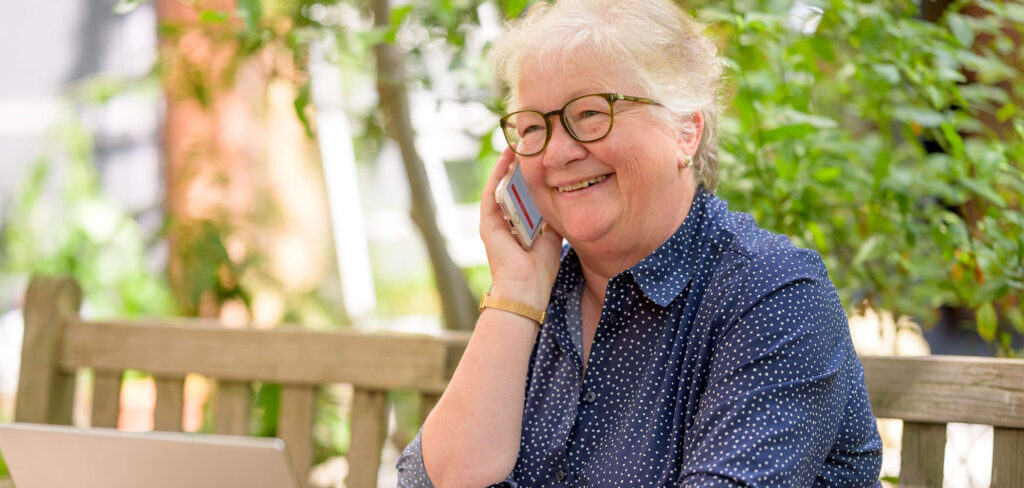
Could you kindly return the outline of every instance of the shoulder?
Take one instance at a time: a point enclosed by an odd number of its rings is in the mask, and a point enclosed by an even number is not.
[[[796,247],[787,236],[774,233],[761,228],[750,214],[730,211],[723,200],[713,198],[711,217],[704,233],[709,245],[720,247],[721,257],[711,274],[708,286],[709,297],[723,303],[729,303],[733,309],[747,309],[784,289],[798,289],[799,293],[807,297],[839,301],[820,255],[816,251]]]

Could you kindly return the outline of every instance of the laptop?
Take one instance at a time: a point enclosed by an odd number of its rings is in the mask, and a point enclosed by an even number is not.
[[[15,423],[0,426],[0,449],[16,488],[235,488],[301,488],[282,439],[268,438],[161,432],[128,433],[110,429],[91,429],[39,424]]]

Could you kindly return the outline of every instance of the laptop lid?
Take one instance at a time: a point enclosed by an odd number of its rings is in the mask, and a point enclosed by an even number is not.
[[[129,433],[110,429],[87,429],[53,425],[14,423],[0,426],[0,450],[17,488],[42,488],[65,487],[90,488],[233,488],[300,488],[299,482],[282,439],[162,432]]]

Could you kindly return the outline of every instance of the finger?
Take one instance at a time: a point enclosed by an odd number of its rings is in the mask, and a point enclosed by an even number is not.
[[[542,224],[538,238],[550,241],[560,250],[563,238],[558,232],[545,221]]]

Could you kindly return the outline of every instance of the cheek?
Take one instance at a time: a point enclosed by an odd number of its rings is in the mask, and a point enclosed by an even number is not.
[[[546,185],[544,184],[542,166],[538,160],[534,162],[526,162],[526,164],[521,163],[523,175],[529,189],[531,198],[541,211],[546,211],[548,198]]]
[[[520,161],[520,164],[524,179],[525,179],[531,190],[539,189],[542,184],[543,173],[537,169],[541,167],[540,161]]]

